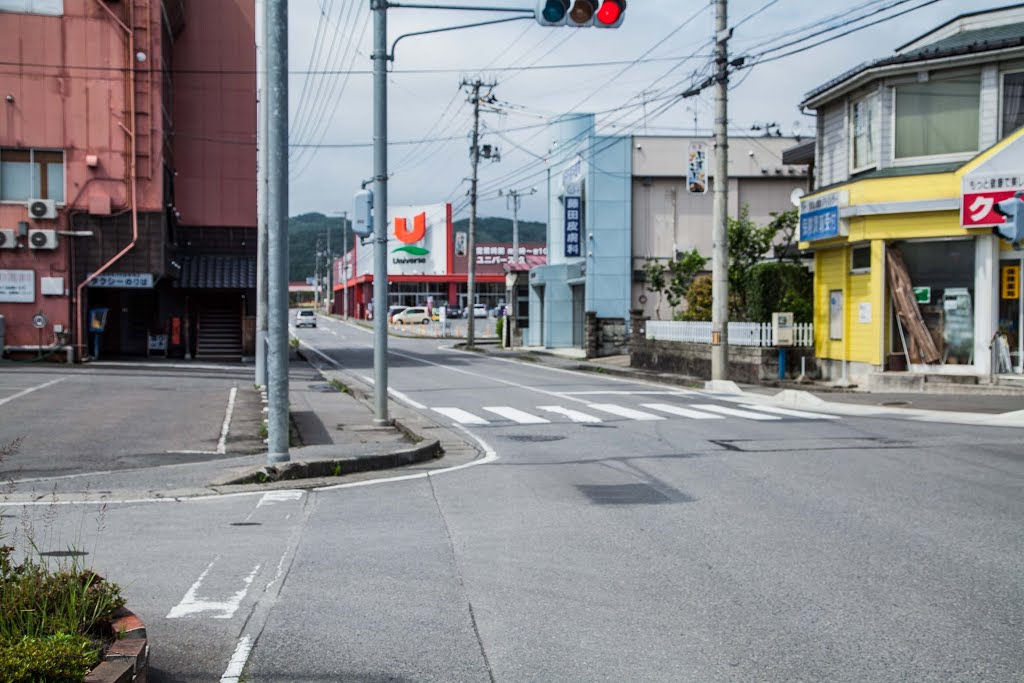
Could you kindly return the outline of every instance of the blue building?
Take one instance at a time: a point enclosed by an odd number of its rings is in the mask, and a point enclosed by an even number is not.
[[[548,208],[548,264],[529,270],[529,324],[524,341],[525,345],[558,348],[583,347],[585,312],[593,312],[599,317],[628,319],[631,296],[631,217],[632,171],[631,136],[596,136],[594,114],[572,114],[556,118],[551,125],[551,147],[553,160],[548,170],[547,186]]]

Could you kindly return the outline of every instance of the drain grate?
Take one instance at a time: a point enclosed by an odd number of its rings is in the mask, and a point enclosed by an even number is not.
[[[232,526],[244,527],[253,526],[261,526],[263,523],[253,522],[235,522],[229,524]]]
[[[696,499],[676,491],[670,496],[663,491],[647,484],[638,483],[634,484],[604,485],[577,485],[577,489],[586,496],[593,503],[599,505],[658,505],[685,502],[692,502]]]
[[[338,389],[330,384],[322,383],[309,384],[308,387],[311,391],[322,393],[337,393]]]

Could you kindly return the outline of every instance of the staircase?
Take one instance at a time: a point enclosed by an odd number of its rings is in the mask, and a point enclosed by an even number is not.
[[[137,167],[136,172],[138,179],[152,180],[154,168],[153,157],[154,70],[154,65],[159,56],[153,53],[155,46],[152,33],[153,27],[152,7],[150,0],[130,0],[130,22],[136,53],[146,54],[147,60],[143,63],[135,66],[134,106],[135,110],[134,129]]]
[[[238,361],[242,356],[242,332],[238,308],[221,308],[219,309],[204,309],[199,313],[197,327],[197,337],[196,360],[229,360]]]

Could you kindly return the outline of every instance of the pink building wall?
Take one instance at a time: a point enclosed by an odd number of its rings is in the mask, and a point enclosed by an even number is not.
[[[69,229],[68,210],[86,210],[92,197],[109,197],[112,212],[128,209],[127,169],[128,137],[122,126],[131,125],[126,108],[128,51],[126,32],[112,20],[96,0],[65,0],[63,17],[0,12],[0,81],[0,147],[65,150],[64,200],[56,220],[30,221],[23,202],[0,202],[0,228],[17,228],[20,221],[28,221],[31,228]],[[33,314],[41,311],[51,323],[44,331],[43,344],[55,342],[52,325],[59,324],[70,330],[72,319],[70,293],[78,283],[71,280],[70,255],[72,238],[64,236],[56,250],[0,249],[0,269],[36,271],[35,303],[0,303],[0,310],[7,322],[7,345],[33,345],[39,342],[39,332],[29,324]],[[162,205],[162,175],[157,171],[151,180],[136,184],[139,210],[160,210]],[[160,69],[159,1],[150,2],[150,24],[155,45],[138,47],[148,52],[144,68]],[[160,169],[160,117],[151,116],[152,128],[139,137],[147,142],[156,169]],[[65,296],[42,296],[38,278],[42,276],[64,277]],[[99,164],[91,168],[86,165],[86,155],[96,155]],[[123,13],[123,2],[109,5],[117,13]]]
[[[175,42],[173,58],[175,142],[174,161],[178,174],[175,180],[175,202],[182,224],[192,226],[223,226],[256,227],[256,105],[255,0],[218,0],[186,3],[186,29]],[[232,73],[197,73],[203,71]]]

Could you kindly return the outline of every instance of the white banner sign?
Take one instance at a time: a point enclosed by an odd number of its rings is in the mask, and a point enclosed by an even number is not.
[[[35,299],[35,272],[31,270],[0,270],[0,302],[13,303],[32,303]]]

